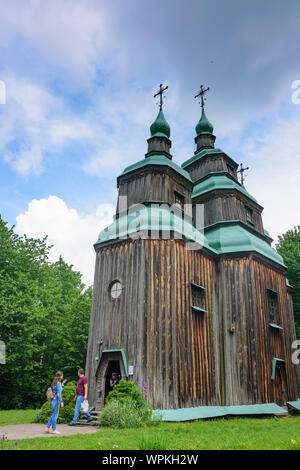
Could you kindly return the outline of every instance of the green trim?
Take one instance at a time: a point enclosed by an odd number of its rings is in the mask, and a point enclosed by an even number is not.
[[[219,254],[229,254],[245,252],[255,252],[283,267],[286,268],[282,257],[269,245],[265,239],[265,237],[244,224],[240,221],[223,221],[212,225],[205,227],[205,237],[210,247],[214,249]]]
[[[204,406],[189,408],[170,409],[160,410],[153,410],[153,416],[161,416],[163,421],[175,422],[186,421],[210,418],[221,417],[229,415],[237,416],[266,415],[287,415],[287,411],[274,403],[262,403],[264,404],[244,405],[222,406]]]
[[[211,172],[201,179],[196,182],[192,194],[192,199],[196,199],[195,198],[216,190],[236,190],[242,194],[248,199],[256,204],[258,204],[257,200],[247,191],[243,185],[242,185],[226,172]]]
[[[230,164],[237,169],[239,165],[230,157],[224,152],[219,148],[205,148],[195,153],[192,157],[187,160],[182,164],[182,168],[185,168],[191,165],[201,159],[211,155],[213,156],[218,154],[223,156],[225,159],[229,160]]]
[[[126,377],[128,377],[128,366],[125,352],[123,348],[119,349],[115,349],[107,350],[107,349],[102,351],[96,370],[96,376],[104,353],[107,353],[120,352],[122,357],[125,373]]]
[[[286,286],[292,289],[294,288],[290,283],[288,279],[286,277]]]
[[[179,174],[187,180],[192,183],[192,180],[188,172],[183,169],[163,154],[155,153],[142,160],[131,165],[125,168],[123,172],[118,178],[137,170],[146,167],[150,165],[157,166],[163,166],[168,167],[174,171]]]
[[[194,287],[201,289],[205,291],[206,289],[206,288],[202,286],[195,283],[196,282],[191,282],[191,285]]]
[[[205,227],[205,232],[204,234],[199,231],[192,225],[191,221],[184,219],[180,211],[171,211],[165,207],[158,204],[154,206],[146,203],[141,205],[136,204],[135,209],[124,215],[115,219],[111,225],[100,232],[98,240],[94,245],[95,246],[115,240],[124,240],[135,234],[135,238],[141,237],[147,238],[150,231],[179,234],[180,238],[197,243],[199,248],[203,247],[214,254],[219,255],[250,252],[254,252],[279,265],[286,268],[282,258],[266,241],[264,235],[260,234],[240,221],[224,221]]]
[[[201,308],[196,306],[192,306],[192,309],[203,313],[207,313],[207,310]]]
[[[288,407],[289,407],[296,411],[300,411],[300,401],[299,399],[296,401],[288,401],[287,403]]]
[[[208,155],[222,154],[229,158],[233,161],[233,160],[224,153],[221,149],[217,148],[207,148],[209,149],[204,149],[199,152],[198,152],[192,157],[186,161],[181,165],[183,169],[184,168],[185,168],[193,163],[199,159],[204,157]]]
[[[276,366],[277,362],[281,362],[285,363],[285,360],[279,358],[273,357],[272,362],[272,373],[271,380],[274,380],[275,378]]]
[[[115,279],[111,281],[108,286],[107,291],[109,292],[114,283],[119,282],[121,285],[122,289],[124,289],[124,285],[122,281],[118,279]]]
[[[183,218],[181,211],[171,211],[167,208],[158,204],[154,207],[153,205],[143,204],[145,205],[139,205],[127,215],[118,218],[107,228],[100,232],[98,240],[95,244],[95,246],[109,241],[121,239],[126,239],[133,234],[140,234],[141,237],[147,237],[149,231],[172,233],[179,234],[181,239],[185,239],[196,243],[201,247],[203,246],[211,251],[215,251],[208,246],[203,234],[194,227],[190,221]]]
[[[269,326],[273,328],[283,330],[283,327],[282,327],[278,325],[273,323],[269,323]]]

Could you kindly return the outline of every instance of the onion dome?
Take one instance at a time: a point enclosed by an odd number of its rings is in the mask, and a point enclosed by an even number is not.
[[[212,134],[213,132],[213,126],[208,120],[206,116],[203,107],[202,110],[202,114],[200,119],[195,129],[196,129],[197,136],[201,134]]]
[[[162,111],[161,109],[158,114],[156,119],[150,127],[151,137],[164,137],[169,138],[170,136],[170,127],[166,120]]]

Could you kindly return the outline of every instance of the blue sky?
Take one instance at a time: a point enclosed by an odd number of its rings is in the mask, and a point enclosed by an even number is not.
[[[126,166],[144,157],[149,128],[158,111],[153,95],[160,83],[168,83],[164,111],[171,128],[173,160],[180,164],[194,153],[195,126],[200,116],[200,107],[193,98],[202,83],[211,89],[207,97],[206,114],[214,126],[216,144],[237,161],[250,167],[245,184],[264,208],[264,224],[274,238],[299,223],[300,175],[300,106],[297,90],[291,87],[300,77],[300,3],[292,0],[287,3],[267,0],[263,2],[217,1],[133,0],[54,0],[47,2],[40,0],[12,0],[1,4],[0,27],[0,79],[6,88],[6,104],[0,104],[0,214],[20,233],[40,237],[48,234],[53,245],[52,260],[60,254],[82,272],[86,283],[92,283],[94,262],[93,243],[101,229],[110,222],[116,201],[116,178]]]

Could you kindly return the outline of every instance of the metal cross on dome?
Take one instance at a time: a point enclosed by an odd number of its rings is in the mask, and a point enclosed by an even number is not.
[[[201,97],[201,107],[204,108],[204,101],[207,99],[205,98],[204,97],[205,93],[211,89],[209,87],[205,89],[204,88],[202,84],[200,87],[200,90],[198,94],[194,96],[195,99],[199,97]]]
[[[245,180],[244,172],[247,170],[249,170],[249,167],[244,168],[243,165],[243,163],[240,164],[240,169],[236,172],[239,173],[240,173],[240,177],[241,181],[240,181],[243,186],[244,183],[244,178]]]
[[[163,100],[162,97],[163,99],[163,94],[166,89],[168,89],[168,88],[167,84],[164,88],[163,84],[160,84],[160,88],[158,92],[154,95],[154,99],[155,98],[159,95],[160,99],[159,107],[161,111],[162,109]]]

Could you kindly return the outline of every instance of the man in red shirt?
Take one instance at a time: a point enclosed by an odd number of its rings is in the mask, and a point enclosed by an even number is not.
[[[87,399],[88,381],[84,374],[84,370],[83,369],[79,369],[78,374],[79,379],[77,383],[76,390],[75,401],[76,399],[75,411],[73,419],[69,424],[70,426],[75,425],[78,419],[79,414],[82,402]],[[87,418],[88,422],[93,420],[89,412],[85,413],[85,414]]]

